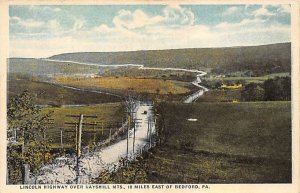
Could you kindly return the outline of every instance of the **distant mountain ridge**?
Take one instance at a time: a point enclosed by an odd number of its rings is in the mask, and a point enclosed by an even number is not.
[[[171,67],[201,69],[209,69],[216,73],[242,71],[250,70],[257,74],[284,72],[290,72],[291,68],[291,43],[280,43],[275,44],[256,46],[235,47],[215,48],[191,48],[183,49],[161,50],[125,51],[127,52],[88,52],[68,53],[51,56],[49,59],[66,61],[71,61],[84,63],[105,64],[143,64],[149,67]],[[265,73],[261,72],[264,68]]]

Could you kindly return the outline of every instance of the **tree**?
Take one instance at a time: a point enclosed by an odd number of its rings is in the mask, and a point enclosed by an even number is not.
[[[264,82],[263,87],[265,91],[264,99],[268,101],[283,100],[291,100],[291,78],[289,77],[277,77],[273,79],[269,79]]]
[[[255,83],[249,83],[251,84],[247,84],[243,90],[241,96],[242,94],[242,99],[245,101],[260,101],[264,99],[264,90],[259,84]]]
[[[50,155],[48,146],[49,142],[45,137],[45,133],[49,126],[49,118],[52,113],[44,114],[41,113],[41,108],[36,106],[33,102],[32,97],[28,91],[24,91],[24,92],[9,100],[7,107],[8,127],[7,131],[9,136],[11,132],[16,130],[19,131],[19,139],[16,144],[8,144],[8,151],[7,157],[8,165],[8,169],[10,173],[11,182],[13,183],[17,181],[20,174],[19,170],[23,164],[29,164],[31,171],[36,171],[41,165],[47,161]]]

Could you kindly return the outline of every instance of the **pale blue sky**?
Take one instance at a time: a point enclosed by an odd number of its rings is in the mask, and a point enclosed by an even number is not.
[[[200,47],[221,47],[265,44],[290,41],[290,5],[284,5],[92,5],[72,6],[68,5],[58,6],[54,5],[42,6],[18,6],[14,5],[9,8],[10,24],[10,57],[45,57],[61,53],[87,51],[112,51],[183,48]]]

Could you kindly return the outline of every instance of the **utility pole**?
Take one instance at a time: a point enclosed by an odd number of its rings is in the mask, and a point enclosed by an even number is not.
[[[78,132],[78,136],[77,143],[78,141],[77,145],[78,143],[77,148],[77,160],[80,156],[81,154],[81,142],[82,138],[81,140],[82,132],[82,128],[83,118],[83,114],[80,114],[79,121]]]
[[[134,120],[133,125],[134,130],[133,139],[133,152],[134,154],[135,144],[135,135],[136,127],[136,123]]]
[[[63,130],[61,129],[60,134],[60,138],[61,148],[62,153],[63,151]]]
[[[96,132],[95,128],[96,126],[96,122],[94,122],[95,125],[93,127],[94,136],[93,140],[93,144],[96,145]]]
[[[133,126],[134,131],[133,132],[133,154],[135,150],[135,138],[136,128],[136,124],[141,123],[136,120],[143,120],[141,119],[134,119]]]
[[[128,121],[127,134],[127,158],[129,154],[129,136],[130,138],[129,132],[132,126],[131,123],[132,125],[133,119],[133,114],[136,113],[135,110],[137,106],[137,104],[135,100],[130,96],[125,100],[125,101],[127,117]]]
[[[79,165],[79,161],[81,154],[82,135],[82,129],[83,125],[87,125],[86,126],[90,125],[94,126],[96,124],[87,123],[83,123],[83,114],[78,115],[80,116],[74,115],[67,115],[67,117],[79,118],[78,122],[78,126],[76,122],[65,122],[65,124],[69,124],[74,125],[75,123],[76,129],[76,163],[76,183],[78,183],[78,179],[80,174]],[[87,118],[97,118],[97,116],[84,116]]]
[[[110,128],[109,131],[109,142],[111,142],[111,132],[112,128]]]
[[[127,154],[126,154],[128,158],[129,150],[129,131],[131,126],[130,122],[131,123],[130,119],[131,121],[131,115],[132,114],[128,113],[128,120],[127,135]]]
[[[18,141],[18,131],[17,133],[18,128],[17,127],[14,131],[14,138],[17,143]]]
[[[78,144],[78,125],[79,124],[75,123],[75,148],[77,154]]]
[[[23,127],[22,134],[23,141],[22,144],[22,158],[24,158],[24,155],[25,151],[24,153],[25,149],[25,130]]]
[[[151,149],[151,145],[152,141],[151,142],[152,134],[152,120],[149,120],[149,126],[150,124],[149,133],[149,145]]]
[[[151,149],[152,143],[151,145],[152,141],[152,129],[153,119],[154,118],[150,117],[148,119],[148,124],[147,137],[149,140],[149,145]]]
[[[48,125],[52,125],[53,127],[54,123],[54,121],[53,123],[54,119],[48,119],[48,122],[44,124]],[[47,129],[43,128],[43,138],[45,141],[46,137],[46,130]]]

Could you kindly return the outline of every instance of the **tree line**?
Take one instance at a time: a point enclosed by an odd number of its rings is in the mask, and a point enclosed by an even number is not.
[[[241,95],[243,101],[290,101],[291,99],[291,77],[277,77],[275,78],[266,80],[262,83],[250,83],[246,85],[242,91]]]

